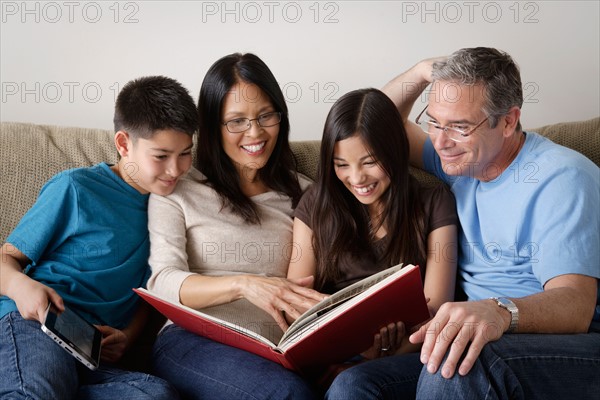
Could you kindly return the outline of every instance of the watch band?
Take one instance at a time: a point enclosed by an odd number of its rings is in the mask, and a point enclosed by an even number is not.
[[[511,316],[511,321],[508,330],[505,332],[509,333],[515,331],[518,325],[519,317],[519,312],[517,307],[514,302],[507,298],[503,297],[493,297],[492,300],[496,301],[497,305],[502,308],[510,312]]]

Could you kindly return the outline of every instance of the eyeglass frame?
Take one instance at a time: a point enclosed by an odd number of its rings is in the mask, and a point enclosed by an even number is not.
[[[264,128],[272,127],[280,124],[283,117],[283,113],[276,111],[270,111],[259,115],[255,118],[250,119],[245,117],[235,118],[222,123],[226,127],[227,131],[233,134],[243,133],[251,129],[252,125],[252,121],[256,121],[258,126]],[[232,132],[228,125],[232,121],[240,119],[247,120],[247,128],[241,131]],[[265,126],[260,123],[259,120],[262,117],[271,114],[278,114],[279,118],[278,122],[272,125]]]
[[[462,143],[466,142],[476,129],[480,127],[484,122],[489,120],[489,117],[487,117],[472,128],[466,131],[457,128],[447,127],[448,126],[435,125],[429,121],[425,121],[439,131],[440,130],[444,132],[449,139],[453,141],[458,143]],[[419,114],[415,120],[415,123],[420,127],[419,121],[429,106],[427,104],[425,107]],[[456,132],[464,138],[464,140],[461,140],[451,137],[448,133],[449,130]],[[440,132],[432,133],[427,132],[423,131],[430,136],[435,135]]]

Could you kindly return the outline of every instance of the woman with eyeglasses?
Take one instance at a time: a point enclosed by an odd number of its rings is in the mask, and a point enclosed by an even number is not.
[[[231,54],[220,59],[211,66],[203,82],[198,100],[199,124],[196,165],[180,182],[172,195],[151,197],[148,206],[152,273],[148,285],[149,289],[172,300],[256,332],[276,343],[288,325],[281,310],[294,319],[325,296],[309,288],[312,277],[288,280],[286,276],[292,250],[292,213],[309,181],[296,173],[293,156],[289,146],[289,122],[284,97],[275,78],[263,61],[253,54]],[[154,347],[153,362],[154,372],[172,383],[185,399],[255,399],[312,398],[313,393],[303,379],[280,365],[253,354],[191,333],[169,322],[159,335]]]
[[[443,303],[454,299],[458,223],[453,196],[445,186],[421,187],[409,172],[409,144],[400,114],[391,100],[378,89],[362,89],[345,94],[334,104],[326,119],[321,144],[317,181],[304,195],[294,213],[294,241],[302,251],[302,257],[292,260],[288,273],[290,280],[315,275],[314,288],[325,293],[332,293],[368,276],[399,263],[419,265],[424,283],[424,293],[432,316]],[[407,341],[409,334],[399,320],[381,329],[374,337],[373,346],[362,353],[361,362],[344,364],[330,369],[332,375],[349,366],[333,382],[326,397],[333,399],[415,398],[418,377],[422,367],[417,349]],[[374,388],[361,385],[362,379],[370,376],[381,385]]]

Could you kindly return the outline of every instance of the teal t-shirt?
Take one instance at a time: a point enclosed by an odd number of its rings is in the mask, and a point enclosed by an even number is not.
[[[546,281],[563,274],[579,274],[600,278],[600,169],[591,161],[573,150],[560,146],[537,134],[529,132],[523,147],[515,159],[501,175],[492,181],[484,182],[465,176],[458,177],[446,175],[442,170],[440,160],[430,140],[426,142],[423,153],[423,161],[426,169],[448,183],[455,196],[461,228],[459,232],[459,281],[468,299],[475,300],[496,296],[521,297],[541,292]],[[599,318],[598,305],[595,320]]]
[[[149,242],[147,226],[147,204],[149,196],[141,194],[115,174],[106,163],[102,163],[92,167],[66,170],[51,178],[43,187],[36,202],[9,236],[7,242],[16,247],[32,261],[25,271],[32,278],[56,290],[66,303],[93,324],[103,324],[122,329],[128,325],[137,306],[138,299],[132,288],[145,285],[150,274],[148,263],[149,251]],[[5,296],[0,298],[0,318],[9,312],[17,310],[15,302]]]

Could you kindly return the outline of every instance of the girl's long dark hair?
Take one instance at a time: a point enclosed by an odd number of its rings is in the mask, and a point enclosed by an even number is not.
[[[277,81],[268,67],[260,58],[253,54],[234,53],[220,59],[211,66],[206,75],[202,84],[198,100],[199,132],[197,149],[196,166],[207,178],[205,183],[212,187],[221,197],[222,205],[241,217],[249,224],[260,224],[260,217],[256,204],[241,191],[240,177],[233,163],[224,151],[221,137],[223,100],[233,86],[241,81],[257,85],[269,98],[275,110],[282,113],[276,145],[266,165],[258,171],[260,179],[271,189],[286,195],[292,199],[292,206],[295,207],[302,193],[295,171],[296,164],[289,145],[289,133],[290,127],[285,100]]]
[[[320,289],[337,278],[340,272],[340,258],[343,253],[370,254],[384,268],[400,263],[420,263],[426,260],[426,237],[423,207],[420,200],[418,183],[409,173],[409,144],[400,114],[391,100],[378,89],[361,89],[345,94],[334,104],[326,119],[321,143],[320,158],[317,176],[315,210],[312,214],[313,244],[317,261],[317,277],[315,288]],[[333,159],[335,142],[359,135],[375,160],[390,178],[390,186],[381,199],[383,206],[380,220],[387,232],[384,252],[378,258],[373,251],[374,235],[379,227],[371,227],[367,206],[361,204],[336,176]]]

